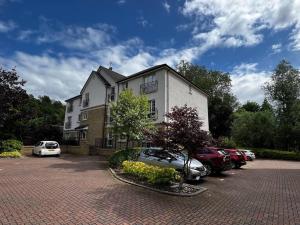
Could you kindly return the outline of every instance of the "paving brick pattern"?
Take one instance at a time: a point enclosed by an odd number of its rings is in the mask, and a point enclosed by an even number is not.
[[[243,169],[229,171],[220,176],[206,178],[201,184],[209,190],[197,196],[185,198],[165,195],[125,184],[111,177],[110,173],[106,170],[107,164],[98,157],[76,157],[66,155],[60,158],[34,158],[30,157],[14,160],[0,160],[0,224],[133,224],[174,224],[255,225],[300,225],[300,163],[295,162],[259,160],[250,163]]]

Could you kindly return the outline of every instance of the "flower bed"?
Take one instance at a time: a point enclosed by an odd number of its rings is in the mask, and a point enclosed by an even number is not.
[[[21,153],[17,151],[13,151],[9,152],[1,152],[0,154],[0,158],[19,158],[21,157]]]

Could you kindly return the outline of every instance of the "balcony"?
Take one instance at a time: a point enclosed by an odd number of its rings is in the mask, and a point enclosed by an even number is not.
[[[141,94],[147,94],[155,92],[158,90],[158,81],[156,80],[157,81],[147,82],[149,83],[144,83],[140,85],[140,90]]]
[[[71,122],[66,122],[65,125],[65,129],[70,129],[71,127]]]

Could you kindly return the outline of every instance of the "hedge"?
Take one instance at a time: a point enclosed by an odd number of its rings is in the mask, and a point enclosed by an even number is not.
[[[291,160],[300,161],[300,152],[291,151],[287,151],[271,149],[267,149],[249,148],[255,153],[256,157],[257,158],[272,159]]]
[[[18,151],[12,151],[8,152],[4,152],[0,153],[0,158],[17,158],[21,157],[21,153]]]
[[[7,140],[3,141],[1,143],[1,151],[6,152],[8,152],[21,151],[23,143],[20,141],[12,139]]]
[[[120,150],[114,153],[109,159],[109,166],[113,168],[116,168],[121,167],[122,163],[127,160],[133,160],[133,161],[137,160],[141,150],[140,148],[132,148],[134,149],[130,149]]]
[[[164,168],[156,166],[149,165],[142,162],[126,161],[122,162],[123,171],[126,173],[133,175],[141,180],[145,180],[151,184],[158,185],[164,185],[168,184],[172,181],[177,181],[180,177],[177,171],[173,168]]]

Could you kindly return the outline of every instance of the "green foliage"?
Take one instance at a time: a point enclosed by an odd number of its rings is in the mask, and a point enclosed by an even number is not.
[[[235,97],[231,91],[231,79],[229,74],[224,72],[208,70],[204,67],[192,64],[187,62],[181,61],[177,66],[177,70],[188,79],[192,81],[196,85],[208,94],[208,102],[209,124],[210,130],[213,136],[213,137],[217,138],[221,136],[230,136],[230,129],[232,121],[232,114],[234,110],[237,106],[237,101]]]
[[[253,148],[255,149],[251,149],[255,154],[257,159],[258,158],[273,159],[290,160],[300,161],[300,153],[298,152],[292,151],[288,151],[269,149],[264,149],[256,148],[258,149]]]
[[[148,116],[149,110],[149,105],[147,97],[143,95],[139,96],[134,95],[131,89],[128,89],[121,92],[118,98],[117,102],[112,103],[111,108],[111,113],[113,121],[113,128],[114,134],[122,135],[126,135],[127,143],[126,148],[128,148],[128,142],[132,140],[140,140],[143,138],[144,130],[150,129],[154,126]]]
[[[138,159],[139,154],[141,150],[140,148],[135,148],[131,149],[127,149],[118,151],[113,154],[109,159],[109,163],[110,167],[115,168],[117,168],[121,166],[123,162],[124,161],[129,160],[134,161]]]
[[[161,167],[148,165],[142,162],[124,161],[122,164],[123,170],[124,172],[135,176],[142,180],[145,180],[151,184],[158,185],[166,185],[170,183],[171,181],[175,181],[178,180],[179,176],[178,172],[173,168],[163,168]]]
[[[300,91],[300,71],[291,66],[289,62],[282,60],[277,66],[272,76],[271,75],[271,80],[265,87],[266,94],[269,98],[275,105],[276,118],[278,122],[277,126],[276,135],[276,146],[281,148],[294,149],[299,149],[300,145],[299,140],[300,134],[299,129],[297,124],[300,119],[299,110],[298,112],[299,107]]]
[[[2,150],[0,151],[8,152],[21,151],[23,143],[22,142],[17,140],[10,139],[8,140],[2,141],[1,144],[1,148]]]
[[[229,148],[236,148],[237,146],[237,145],[233,139],[231,138],[225,137],[221,137],[219,141],[220,142],[219,146],[220,144],[220,147]]]
[[[268,111],[273,112],[273,108],[271,104],[270,104],[266,98],[265,98],[261,106],[260,110],[263,111]]]
[[[256,112],[260,111],[260,105],[258,103],[251,101],[247,101],[247,103],[243,104],[239,109],[239,111],[244,110],[250,112]]]
[[[19,158],[21,157],[21,153],[18,151],[10,151],[8,152],[4,151],[6,152],[1,152],[0,154],[0,158]]]
[[[273,147],[273,141],[275,129],[275,120],[274,116],[271,112],[267,111],[259,112],[250,112],[243,111],[235,113],[232,128],[232,135],[233,139],[237,144],[242,146],[259,147]]]

